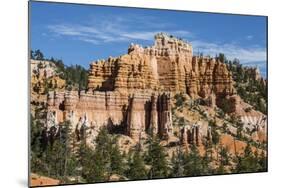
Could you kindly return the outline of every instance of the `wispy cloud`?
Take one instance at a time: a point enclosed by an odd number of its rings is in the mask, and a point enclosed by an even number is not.
[[[247,40],[252,40],[254,37],[251,35],[249,35],[245,37]]]
[[[219,53],[224,53],[228,59],[233,60],[234,58],[238,58],[243,64],[250,64],[254,62],[262,62],[266,61],[266,50],[267,49],[256,46],[250,47],[244,47],[240,45],[231,43],[229,44],[224,44],[209,42],[197,40],[193,41],[191,41],[195,53],[198,52],[208,55],[214,56],[218,54]]]
[[[203,53],[205,55],[215,56],[219,54],[220,53],[224,53],[229,60],[232,60],[236,58],[245,66],[257,67],[259,68],[262,75],[266,76],[267,65],[266,62],[266,49],[258,46],[244,47],[235,43],[225,44],[210,42],[203,41],[197,40],[193,40],[195,41],[191,41],[194,51],[195,54],[199,52],[199,53]]]
[[[65,36],[76,37],[74,39],[92,43],[97,44],[109,42],[115,42],[135,40],[140,40],[151,41],[153,40],[156,33],[163,32],[169,33],[174,35],[176,36],[185,37],[189,36],[190,38],[192,35],[189,31],[177,30],[155,30],[151,31],[135,30],[128,31],[121,29],[116,30],[109,25],[104,26],[100,27],[94,26],[74,25],[66,24],[63,24],[59,25],[52,25],[48,26],[48,29],[52,32],[58,35]]]
[[[157,33],[163,32],[171,34],[178,36],[189,36],[193,35],[191,33],[187,31],[177,30],[169,30],[171,31],[165,30],[157,30],[153,31],[142,31],[122,33],[120,35],[127,38],[131,39],[146,40],[152,40],[154,39],[154,35]]]
[[[165,32],[181,37],[186,38],[190,38],[194,36],[190,31],[182,30],[164,29],[171,26],[171,25],[163,23],[155,24],[155,18],[150,16],[151,17],[133,17],[133,20],[128,14],[128,17],[112,16],[105,17],[101,18],[94,18],[86,24],[79,24],[63,23],[51,25],[47,26],[48,30],[55,34],[59,36],[65,36],[70,37],[73,39],[91,43],[96,44],[111,42],[115,42],[137,40],[153,41],[154,35],[160,32]]]

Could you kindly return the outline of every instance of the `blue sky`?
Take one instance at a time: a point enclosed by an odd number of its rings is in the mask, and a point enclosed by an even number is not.
[[[31,36],[31,50],[40,49],[46,56],[61,59],[68,65],[75,64],[79,64],[88,69],[89,63],[98,59],[105,59],[111,56],[117,56],[127,53],[127,49],[130,43],[137,43],[143,46],[148,46],[153,44],[154,34],[158,32],[165,32],[183,38],[192,44],[194,53],[202,52],[205,55],[209,55],[214,56],[219,53],[225,53],[228,59],[238,58],[240,62],[247,66],[258,66],[265,77],[266,71],[266,17],[202,13],[179,11],[128,8],[67,4],[35,2],[31,2],[30,28]]]

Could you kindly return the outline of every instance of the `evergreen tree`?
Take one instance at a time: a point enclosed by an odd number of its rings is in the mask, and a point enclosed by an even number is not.
[[[112,174],[124,175],[125,165],[124,157],[121,153],[118,146],[114,144],[114,140],[110,138],[110,136],[106,128],[102,128],[96,138],[95,142],[96,144],[95,149],[93,152],[85,143],[81,149],[82,152],[81,157],[83,157],[82,164],[83,172],[82,177],[88,182],[99,182],[108,181]]]
[[[225,63],[227,60],[224,54],[223,53],[219,53],[218,60],[219,58],[220,62]]]
[[[39,50],[35,50],[34,55],[33,54],[34,59],[39,60],[44,60],[44,56],[42,52],[38,49]]]
[[[237,139],[241,140],[243,137],[243,133],[242,135],[243,129],[243,124],[240,118],[236,123],[237,131],[237,136],[236,134]]]
[[[258,159],[258,164],[259,162],[260,167],[259,171],[267,171],[267,156],[266,156],[264,151],[262,151],[262,152]]]
[[[88,182],[102,182],[108,180],[109,176],[108,172],[110,171],[110,154],[111,144],[110,139],[105,128],[102,128],[96,138],[96,146],[94,151],[90,151],[92,150],[84,143],[82,146],[82,150],[84,154],[86,157],[82,163],[83,173],[82,175],[84,179]]]
[[[219,174],[224,174],[225,172],[225,166],[228,165],[229,165],[229,159],[228,148],[226,148],[222,146],[220,146],[219,154],[220,158],[219,162],[219,166],[216,170],[216,173]]]
[[[213,174],[213,169],[211,165],[211,163],[213,160],[213,155],[212,146],[208,141],[206,145],[205,143],[205,153],[203,157],[202,158],[202,173],[205,175]]]
[[[42,160],[44,150],[42,133],[43,131],[43,127],[37,120],[36,122],[34,118],[31,114],[30,123],[30,131],[31,129],[30,137],[30,141],[31,165],[31,171],[37,173],[46,173],[45,168],[45,166]]]
[[[185,157],[184,162],[184,174],[187,176],[195,176],[202,175],[203,173],[202,158],[199,154],[199,152],[195,145],[192,145],[190,149],[190,150]]]
[[[160,144],[159,138],[155,137],[156,138],[151,138],[149,142],[148,151],[146,158],[147,164],[151,166],[149,173],[149,175],[148,175],[150,179],[155,178],[163,178],[168,176],[169,166],[168,168],[168,163],[167,158],[166,160],[167,155],[164,150],[164,149]]]
[[[220,139],[220,136],[216,129],[216,126],[210,126],[212,127],[211,130],[212,139],[212,143],[215,147],[215,148],[217,155],[217,160],[218,158],[218,151],[217,147],[219,143]]]
[[[30,52],[30,59],[34,59],[34,51],[32,49]]]
[[[253,153],[250,145],[248,143],[244,150],[244,155],[242,156],[237,156],[236,162],[237,162],[235,171],[238,173],[252,172],[256,172],[260,168],[258,163],[258,159],[255,157]]]
[[[94,167],[93,156],[94,158],[94,150],[87,146],[85,139],[81,141],[78,153],[80,165],[82,167],[81,171],[81,175],[86,181],[87,182],[93,182],[94,180],[92,176],[93,171]]]
[[[223,163],[219,162],[221,163],[219,164],[218,168],[217,168],[215,173],[218,174],[225,174],[225,171]]]
[[[147,178],[147,174],[145,166],[145,163],[143,158],[140,152],[141,151],[137,149],[134,153],[129,156],[128,163],[128,169],[126,173],[126,175],[129,179],[133,180],[140,179],[145,179]]]
[[[170,176],[173,177],[179,177],[184,176],[184,167],[183,169],[184,164],[184,160],[185,154],[179,149],[175,152],[177,153],[173,153],[171,160],[172,169],[171,170]]]
[[[125,170],[125,162],[124,160],[125,156],[121,154],[120,150],[119,149],[118,145],[116,145],[112,147],[111,154],[110,153],[111,160],[110,165],[111,163],[111,173],[114,174],[123,175]]]
[[[35,172],[40,174],[45,175],[59,179],[63,182],[67,183],[68,181],[67,177],[77,175],[76,167],[78,163],[73,154],[71,150],[70,142],[72,138],[70,134],[70,122],[65,122],[59,126],[58,133],[54,138],[50,138],[50,137],[46,140],[45,136],[47,130],[43,129],[40,135],[41,136],[40,147],[40,154],[35,163],[32,158],[31,164],[32,168],[31,167],[32,172]]]
[[[73,168],[72,167],[75,166],[74,161],[72,156],[73,154],[71,148],[71,140],[72,140],[70,127],[71,123],[67,121],[60,125],[59,130],[58,137],[54,142],[54,144],[50,147],[51,153],[54,157],[54,161],[56,161],[55,168],[55,176],[62,178],[65,182],[67,176],[71,176],[75,169]],[[71,163],[70,162],[69,164],[70,160],[71,158]],[[71,164],[71,167],[69,165]]]
[[[228,149],[225,147],[221,146],[219,151],[220,159],[220,163],[223,165],[228,165],[229,163],[229,158]]]
[[[32,115],[31,114],[30,120],[31,126],[30,124],[31,133],[30,135],[31,139],[30,137],[31,145],[31,152],[33,152],[37,154],[40,154],[41,150],[41,145],[42,135],[43,127],[37,120],[37,123]]]

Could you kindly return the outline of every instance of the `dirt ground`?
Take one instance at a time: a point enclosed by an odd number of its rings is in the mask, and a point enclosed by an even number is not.
[[[55,179],[43,176],[42,176],[35,174],[31,174],[31,186],[42,186],[53,185],[57,185],[61,182],[60,181]]]

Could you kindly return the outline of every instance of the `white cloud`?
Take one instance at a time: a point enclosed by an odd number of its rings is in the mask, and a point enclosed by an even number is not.
[[[72,39],[79,40],[92,43],[97,44],[108,42],[115,42],[137,40],[153,41],[155,34],[161,32],[165,32],[184,38],[188,37],[189,38],[193,37],[192,33],[188,31],[182,30],[166,30],[163,28],[172,28],[170,24],[160,23],[162,22],[157,21],[155,17],[149,16],[141,17],[139,16],[129,15],[125,17],[115,16],[117,15],[112,16],[108,15],[107,17],[99,17],[101,18],[94,17],[85,24],[82,23],[78,24],[70,24],[64,23],[46,26],[53,33],[60,36],[65,36],[72,37]],[[157,22],[157,24],[154,23]]]
[[[266,50],[265,48],[257,47],[258,46],[250,47],[245,47],[235,44],[227,44],[211,43],[203,41],[197,40],[193,41],[191,41],[195,53],[199,51],[199,52],[204,54],[207,55],[215,56],[219,53],[224,53],[228,59],[233,60],[234,58],[238,58],[242,64],[249,64],[255,62],[262,62],[266,61]]]
[[[251,35],[249,35],[247,36],[246,37],[247,40],[252,40],[253,38],[253,36]]]
[[[72,39],[74,39],[92,43],[97,44],[105,42],[118,42],[123,41],[138,40],[153,41],[155,34],[161,32],[166,32],[172,34],[176,36],[185,37],[189,36],[190,37],[194,36],[189,31],[177,30],[166,30],[168,31],[160,30],[147,31],[130,29],[127,28],[115,27],[109,23],[101,25],[93,26],[79,25],[64,24],[58,25],[51,25],[47,28],[52,32],[58,35],[62,36],[77,37]]]
[[[81,36],[85,34],[82,33],[74,27],[70,27],[66,25],[62,25],[64,24],[60,25],[52,25],[48,26],[48,29],[53,32],[60,35],[73,36]]]
[[[121,33],[120,32],[121,36],[131,39],[147,40],[152,40],[154,37],[155,33],[157,33],[157,30],[156,32],[152,31],[137,32],[137,31],[135,32],[125,33]]]
[[[99,44],[99,41],[98,41],[94,39],[87,38],[83,37],[80,37],[79,40],[90,43],[95,44]]]
[[[120,33],[121,36],[126,37],[130,39],[146,40],[150,41],[153,40],[156,33],[164,32],[165,33],[173,34],[173,35],[181,37],[182,36],[186,37],[189,36],[189,38],[193,37],[193,36],[189,31],[177,30],[157,30],[153,31],[140,31],[125,33]]]

